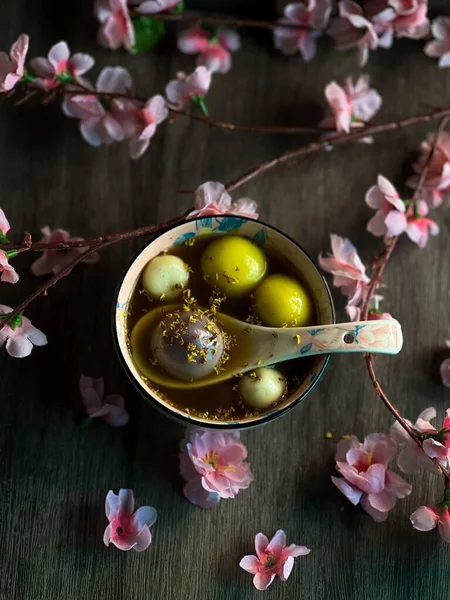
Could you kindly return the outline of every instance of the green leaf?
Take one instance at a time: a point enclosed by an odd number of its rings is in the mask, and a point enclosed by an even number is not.
[[[176,15],[176,14],[180,14],[184,11],[185,7],[185,3],[184,0],[180,1],[175,7],[168,11],[170,15],[171,14]]]
[[[10,325],[11,329],[15,330],[18,327],[22,327],[23,323],[23,321],[22,314],[18,313],[20,314],[14,316],[11,321]]]
[[[17,250],[10,250],[5,252],[7,259],[9,260],[16,257],[18,254]]]
[[[11,243],[9,239],[1,232],[0,233],[0,244],[9,244]]]
[[[204,100],[203,96],[195,95],[191,94],[190,97],[192,103],[199,106],[199,107],[205,116],[208,117],[209,114],[205,103]]]
[[[133,54],[143,52],[155,46],[159,41],[165,32],[165,25],[163,21],[146,16],[139,16],[132,19],[135,32],[135,45],[129,50]]]

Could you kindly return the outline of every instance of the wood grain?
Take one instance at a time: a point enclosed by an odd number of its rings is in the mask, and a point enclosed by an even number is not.
[[[183,429],[147,407],[128,382],[115,356],[110,330],[111,299],[119,277],[143,241],[115,246],[106,250],[97,266],[82,266],[32,306],[29,317],[49,335],[49,346],[20,361],[1,353],[0,406],[0,600],[161,600],[250,600],[261,597],[237,562],[253,549],[253,537],[259,530],[271,535],[278,527],[286,530],[289,541],[309,546],[312,554],[297,561],[288,583],[275,582],[268,593],[272,599],[345,600],[447,600],[450,551],[436,533],[414,532],[407,518],[419,504],[438,502],[441,492],[439,479],[421,474],[411,479],[415,488],[409,499],[399,502],[386,524],[375,523],[343,498],[331,483],[335,442],[324,438],[329,430],[337,440],[341,434],[387,431],[392,419],[374,394],[361,356],[334,357],[321,383],[301,406],[280,420],[243,434],[256,480],[249,489],[209,512],[197,509],[183,499],[177,448]],[[297,139],[224,133],[184,119],[160,128],[144,158],[132,163],[123,144],[93,150],[81,140],[75,122],[65,119],[57,105],[44,108],[31,103],[15,109],[2,97],[0,108],[0,201],[19,239],[25,229],[37,236],[42,225],[67,228],[75,235],[87,236],[171,218],[190,206],[191,198],[174,194],[177,188],[193,188],[207,180],[231,180],[257,163],[299,143]],[[328,247],[330,231],[350,237],[368,259],[381,245],[364,231],[371,212],[362,201],[379,171],[401,186],[427,126],[378,136],[374,146],[353,145],[306,160],[297,167],[262,176],[238,192],[259,201],[262,218],[297,239],[313,255]],[[435,405],[441,418],[450,401],[449,392],[438,382],[438,359],[450,325],[449,281],[450,211],[448,204],[436,214],[442,233],[424,251],[402,239],[386,275],[385,308],[404,324],[405,346],[400,356],[376,359],[380,380],[403,413],[413,420],[424,407]],[[304,124],[306,114],[320,116],[325,83],[358,73],[355,55],[334,53],[325,42],[316,60],[305,66],[298,57],[286,58],[273,50],[269,34],[246,34],[230,75],[216,77],[207,103],[214,117],[246,124]],[[74,50],[91,52],[98,66],[120,64],[129,67],[142,94],[160,93],[178,69],[190,70],[194,60],[175,51],[172,33],[152,53],[132,57],[123,52],[113,53],[97,47],[90,0],[70,4],[50,0],[17,0],[0,6],[1,45],[6,48],[23,29],[31,33],[31,55],[45,54],[50,45],[63,37]],[[399,41],[394,51],[372,54],[367,71],[385,99],[380,120],[411,115],[449,102],[450,73],[423,55],[420,42]],[[102,543],[105,493],[120,487],[133,487],[139,504],[152,504],[159,512],[151,548],[143,554],[106,549]],[[81,412],[78,382],[80,373],[105,377],[107,391],[124,393],[132,417],[128,426],[117,431],[99,422],[80,429]],[[32,256],[21,256],[22,279],[18,286],[2,285],[1,303],[14,305],[39,283],[28,270]],[[343,300],[335,295],[339,315],[343,317]]]

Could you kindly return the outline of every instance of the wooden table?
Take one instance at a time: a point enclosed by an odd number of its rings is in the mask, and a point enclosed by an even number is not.
[[[261,597],[237,562],[252,551],[254,534],[284,528],[290,541],[312,548],[310,556],[298,559],[288,583],[275,582],[267,593],[270,598],[321,600],[443,600],[449,598],[450,550],[435,532],[424,534],[412,529],[408,517],[419,504],[433,504],[441,499],[441,481],[423,473],[412,477],[413,494],[399,503],[385,524],[377,524],[347,501],[330,482],[336,440],[345,433],[387,432],[393,420],[374,393],[361,356],[334,357],[323,379],[307,400],[284,418],[243,434],[256,481],[234,501],[225,501],[209,512],[190,505],[182,496],[183,481],[178,473],[178,445],[183,429],[150,408],[136,393],[119,365],[112,342],[110,320],[112,296],[121,273],[144,240],[112,246],[95,266],[82,266],[31,306],[28,315],[48,335],[49,345],[18,361],[1,352],[0,411],[0,599],[14,600],[248,600]],[[254,165],[302,142],[298,137],[227,133],[185,120],[161,126],[144,158],[130,162],[125,144],[92,149],[81,139],[75,122],[65,118],[56,103],[44,108],[33,102],[17,108],[2,97],[0,117],[1,159],[0,163],[1,205],[13,225],[13,237],[19,241],[25,229],[38,238],[40,226],[62,227],[84,237],[169,219],[190,207],[193,198],[175,193],[176,188],[194,188],[206,180],[231,180]],[[312,255],[329,248],[329,232],[351,237],[366,260],[382,246],[364,230],[371,213],[363,201],[365,192],[381,172],[401,187],[421,140],[431,127],[423,126],[377,136],[374,146],[350,145],[306,159],[296,167],[264,175],[237,191],[259,201],[262,218],[298,240]],[[435,213],[442,231],[423,251],[403,238],[386,275],[385,307],[403,323],[406,347],[398,357],[376,360],[379,377],[395,404],[412,420],[429,404],[437,407],[440,419],[450,402],[450,393],[438,380],[439,357],[449,329],[450,212],[448,204]],[[274,52],[269,34],[246,32],[229,76],[216,76],[207,102],[213,117],[243,124],[304,124],[307,114],[320,118],[325,83],[359,73],[354,53],[334,53],[326,42],[310,65]],[[72,3],[16,0],[0,7],[1,46],[6,48],[23,29],[31,35],[31,56],[42,55],[59,39],[66,39],[74,50],[94,54],[98,66],[121,64],[130,69],[141,94],[160,93],[178,69],[190,70],[195,60],[175,50],[173,30],[154,51],[138,57],[97,47],[90,0]],[[423,55],[421,42],[404,41],[395,43],[395,51],[372,54],[367,70],[385,102],[378,120],[391,120],[449,104],[450,73]],[[134,488],[138,504],[152,504],[159,512],[151,548],[142,554],[103,547],[105,492],[122,487]],[[131,417],[128,427],[114,430],[100,421],[81,429],[82,412],[78,384],[80,373],[105,377],[108,392],[124,393]],[[22,280],[15,286],[2,285],[1,302],[14,306],[40,283],[29,272],[32,255],[17,258]],[[334,293],[339,316],[343,318],[343,298]]]

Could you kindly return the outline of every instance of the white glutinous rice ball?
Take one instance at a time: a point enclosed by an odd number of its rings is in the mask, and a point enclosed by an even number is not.
[[[282,373],[275,369],[271,368],[259,368],[244,375],[241,379],[239,385],[239,391],[245,403],[253,408],[264,409],[269,407],[280,399],[285,392],[287,383],[285,378]]]
[[[169,301],[181,296],[189,281],[189,269],[187,265],[181,258],[171,255],[162,255],[154,258],[146,265],[142,275],[142,282],[145,292],[154,299],[169,300]]]

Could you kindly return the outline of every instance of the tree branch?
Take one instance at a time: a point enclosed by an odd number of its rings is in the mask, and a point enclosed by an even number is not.
[[[243,28],[255,28],[273,30],[278,27],[283,27],[287,28],[311,30],[311,27],[299,25],[288,22],[281,24],[276,21],[270,21],[242,18],[237,18],[227,15],[218,15],[216,14],[206,15],[202,13],[191,11],[187,11],[177,14],[164,13],[152,14],[150,18],[166,22],[186,22],[200,26],[201,24],[229,26]],[[135,10],[129,12],[133,16],[143,16]]]
[[[125,232],[121,232],[83,241],[83,247],[89,245],[86,251],[78,255],[61,270],[47,281],[21,303],[4,319],[0,320],[0,332],[5,325],[9,324],[16,315],[22,314],[25,310],[35,299],[44,294],[63,277],[69,274],[72,269],[90,255],[120,241],[132,239],[145,235],[149,235],[162,232],[174,226],[186,221],[187,215],[183,215],[161,224],[150,225]],[[81,247],[79,246],[70,246],[73,247]]]
[[[371,136],[376,134],[434,121],[442,119],[446,117],[450,117],[450,108],[444,109],[436,109],[430,113],[381,124],[362,127],[349,133],[339,134],[307,145],[303,145],[296,149],[285,152],[271,160],[266,161],[251,169],[226,185],[227,191],[232,191],[244,184],[249,182],[257,176],[291,160],[322,151],[328,148],[358,140],[367,136]]]
[[[362,319],[365,320],[368,318],[369,307],[377,288],[381,285],[384,272],[392,256],[394,250],[399,240],[399,235],[385,240],[386,247],[382,255],[375,260],[375,269],[367,288],[364,302],[362,310]],[[421,439],[419,433],[414,430],[394,406],[382,388],[375,373],[372,354],[366,354],[365,357],[367,369],[375,390],[377,394],[396,420],[411,437],[418,446],[423,449],[423,444]],[[412,199],[412,203],[419,200],[420,196],[439,137],[445,128],[450,117],[444,115],[435,133],[416,189]],[[446,487],[450,486],[450,472],[436,459],[430,458],[437,468],[442,474],[445,480]]]

